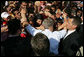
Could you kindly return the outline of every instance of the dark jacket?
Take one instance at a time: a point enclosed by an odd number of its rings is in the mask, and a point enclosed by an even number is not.
[[[76,53],[80,46],[79,40],[80,36],[80,34],[76,31],[74,32],[69,35],[64,39],[62,38],[60,41],[59,45],[59,49],[57,50],[59,50],[59,54],[65,56],[76,56]]]

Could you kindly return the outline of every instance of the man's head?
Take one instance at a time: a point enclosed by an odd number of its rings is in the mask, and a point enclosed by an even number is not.
[[[73,30],[77,28],[81,23],[81,18],[76,16],[77,17],[72,17],[68,19],[67,27],[69,30]]]
[[[53,31],[54,20],[50,18],[48,18],[44,20],[42,24],[43,25],[45,29],[51,29],[49,30]]]
[[[41,25],[43,20],[43,16],[41,14],[37,14],[36,17],[36,23],[39,25]]]
[[[32,48],[35,53],[36,56],[47,56],[49,52],[50,44],[48,39],[47,36],[41,33],[37,33],[31,40],[31,44]]]
[[[37,19],[37,21],[36,21],[38,25],[41,25],[42,24],[42,20],[41,19]]]

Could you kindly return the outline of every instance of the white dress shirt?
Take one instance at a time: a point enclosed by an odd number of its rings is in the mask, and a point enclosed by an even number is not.
[[[27,31],[33,36],[34,36],[39,32],[40,32],[46,35],[48,38],[50,42],[50,52],[55,53],[53,54],[58,54],[58,45],[60,41],[60,39],[64,37],[66,33],[66,30],[56,31],[52,32],[48,29],[43,30],[45,31],[39,30],[38,30],[33,27],[29,24],[26,28]]]

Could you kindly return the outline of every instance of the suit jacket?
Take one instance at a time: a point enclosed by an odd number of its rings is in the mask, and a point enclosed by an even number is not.
[[[81,24],[80,27],[80,31],[83,31],[83,24]]]
[[[59,49],[57,50],[59,50],[59,54],[65,56],[75,56],[77,51],[80,46],[79,41],[79,37],[80,37],[78,32],[76,31],[74,32],[69,35],[64,39],[62,38],[60,41],[59,45]]]
[[[79,28],[78,32],[80,36],[80,38],[78,39],[81,46],[83,46],[83,24],[81,24]]]

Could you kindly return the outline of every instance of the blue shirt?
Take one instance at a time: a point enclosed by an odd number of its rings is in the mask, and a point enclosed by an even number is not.
[[[50,42],[50,52],[51,52],[57,55],[58,53],[58,47],[60,40],[60,39],[64,37],[66,33],[66,30],[56,31],[53,32],[48,29],[43,30],[45,31],[35,29],[35,28],[30,25],[29,24],[26,28],[27,31],[33,36],[34,36],[39,32],[40,32],[46,35],[48,38]]]

